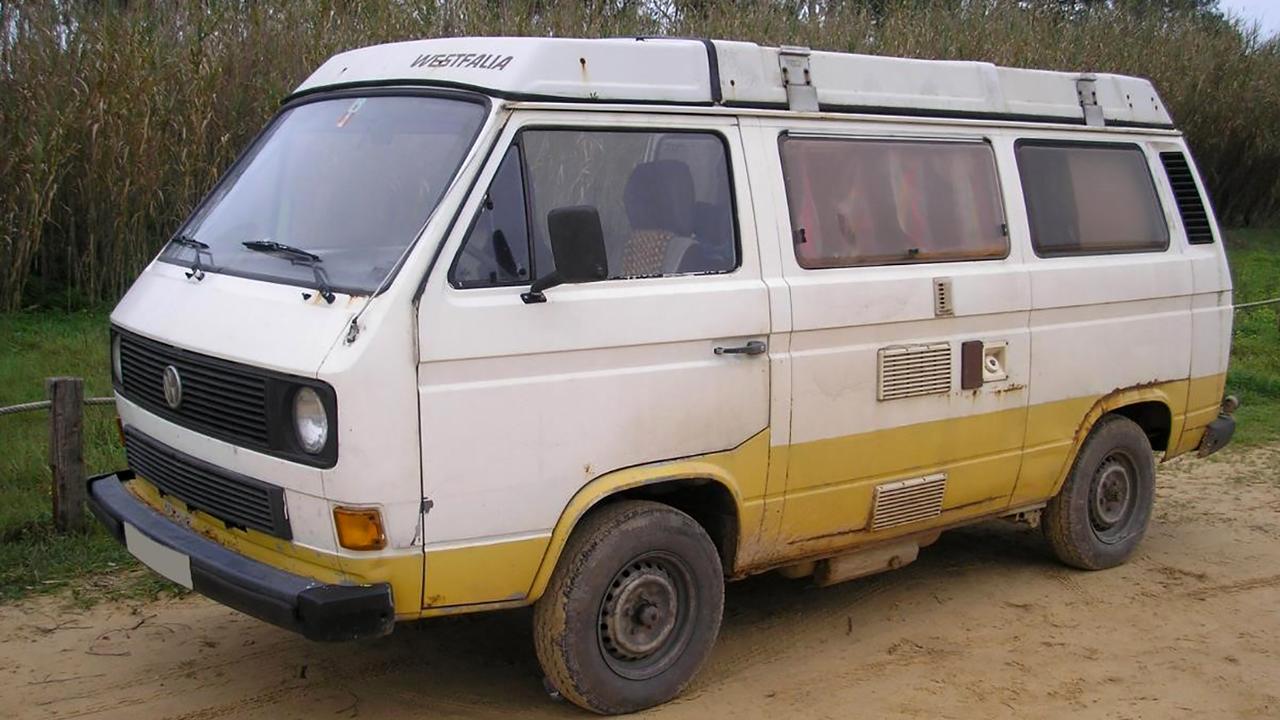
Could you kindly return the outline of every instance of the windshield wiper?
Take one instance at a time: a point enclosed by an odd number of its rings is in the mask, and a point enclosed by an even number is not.
[[[332,304],[335,300],[336,296],[332,290],[327,275],[321,266],[323,260],[320,256],[300,248],[270,240],[245,241],[240,244],[251,250],[283,257],[289,260],[291,264],[307,266],[312,269],[314,279],[317,285],[317,292],[327,303]],[[304,299],[310,295],[304,293]]]
[[[190,270],[186,274],[186,278],[201,281],[206,277],[201,264],[201,253],[208,255],[209,245],[186,234],[180,234],[170,239],[170,244],[175,244],[190,248],[195,251],[195,256]]]

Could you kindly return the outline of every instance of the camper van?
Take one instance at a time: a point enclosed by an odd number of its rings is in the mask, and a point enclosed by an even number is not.
[[[634,711],[675,698],[709,657],[722,619],[724,583],[771,570],[818,587],[904,566],[946,530],[1001,517],[1040,526],[1047,552],[1080,570],[1110,569],[1132,557],[1151,519],[1157,459],[1216,452],[1232,437],[1234,401],[1223,397],[1232,326],[1232,288],[1220,232],[1186,143],[1154,88],[1144,79],[835,53],[734,42],[655,38],[596,40],[483,37],[400,42],[336,54],[301,84],[145,270],[111,315],[111,367],[128,469],[89,480],[95,515],[141,561],[168,579],[235,609],[319,641],[382,637],[401,621],[531,606],[535,650],[553,693],[597,714]]]

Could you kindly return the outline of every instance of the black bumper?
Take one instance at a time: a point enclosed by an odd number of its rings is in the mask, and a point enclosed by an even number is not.
[[[1206,457],[1220,450],[1228,444],[1233,437],[1236,426],[1236,422],[1230,414],[1222,413],[1214,421],[1210,422],[1206,429],[1198,450],[1198,457]]]
[[[122,483],[134,477],[130,471],[123,471],[88,479],[89,506],[94,514],[119,542],[125,543],[124,522],[154,542],[189,557],[192,589],[220,603],[262,620],[299,633],[312,640],[329,641],[352,640],[386,635],[392,631],[395,621],[391,589],[388,584],[360,585],[325,584],[312,579],[286,572],[236,553],[171,520],[142,502],[126,490]]]

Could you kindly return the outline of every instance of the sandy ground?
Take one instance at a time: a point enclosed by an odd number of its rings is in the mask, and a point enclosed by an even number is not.
[[[647,714],[672,718],[1051,718],[1280,717],[1280,446],[1229,452],[1206,461],[1178,461],[1161,469],[1156,519],[1138,556],[1127,566],[1095,574],[1069,570],[1053,562],[1037,531],[1001,522],[949,533],[904,570],[824,589],[767,575],[729,586],[724,628],[712,660],[684,697]],[[0,718],[190,719],[587,717],[571,706],[547,698],[532,649],[527,610],[407,625],[380,641],[349,645],[316,645],[195,596],[149,603],[106,603],[86,612],[69,607],[65,598],[49,597],[0,608]]]

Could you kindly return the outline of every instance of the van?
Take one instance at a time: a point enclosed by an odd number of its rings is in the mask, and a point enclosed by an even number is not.
[[[1223,398],[1232,327],[1232,286],[1219,230],[1185,141],[1148,80],[682,39],[447,38],[382,45],[335,55],[303,82],[133,285],[112,314],[112,374],[129,469],[89,480],[92,510],[129,551],[160,574],[223,604],[319,641],[382,637],[399,621],[531,606],[537,655],[554,692],[595,713],[632,712],[676,697],[708,657],[722,620],[724,582],[772,570],[822,586],[906,565],[943,531],[998,517],[1038,524],[1055,556],[1076,569],[1106,569],[1130,559],[1150,522],[1157,460],[1217,451],[1232,437],[1234,400]]]

